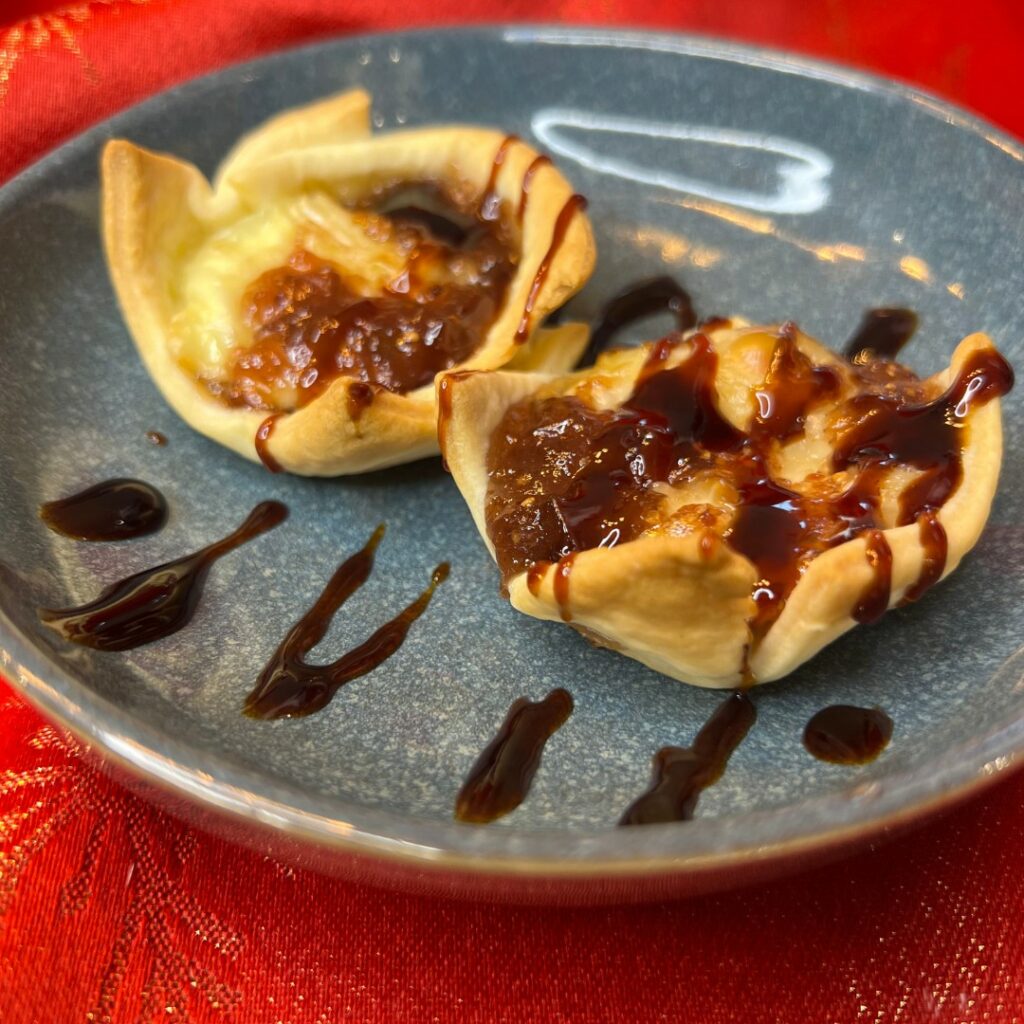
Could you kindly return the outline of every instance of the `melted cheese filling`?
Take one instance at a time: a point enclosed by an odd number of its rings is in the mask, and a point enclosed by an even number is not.
[[[384,218],[372,213],[346,209],[324,193],[310,193],[282,199],[238,219],[206,237],[183,263],[172,299],[176,310],[171,321],[171,353],[184,370],[200,380],[225,380],[236,352],[254,345],[252,329],[244,322],[243,297],[251,282],[265,272],[286,263],[293,252],[300,248],[334,265],[352,288],[369,296],[379,295],[406,270],[407,254]]]

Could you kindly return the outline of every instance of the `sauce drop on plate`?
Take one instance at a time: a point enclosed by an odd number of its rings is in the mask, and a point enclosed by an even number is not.
[[[893,730],[893,721],[881,708],[865,708],[852,705],[832,705],[817,712],[806,725],[803,738],[804,746],[815,758],[837,764],[860,765],[874,760],[888,744]]]
[[[51,530],[75,539],[87,541],[117,541],[149,535],[159,531],[166,523],[168,512],[166,500],[158,489],[143,481],[127,478],[115,478],[95,484],[78,493],[43,504],[39,511],[40,517]]]

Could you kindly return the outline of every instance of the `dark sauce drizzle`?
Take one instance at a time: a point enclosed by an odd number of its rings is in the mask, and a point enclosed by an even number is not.
[[[556,565],[553,585],[554,595],[560,610],[560,614],[563,621],[568,622],[572,620],[570,605],[570,594],[569,590],[571,573],[578,553],[574,551],[563,556]]]
[[[918,317],[912,310],[901,308],[876,308],[867,311],[856,331],[844,346],[843,355],[850,362],[862,364],[874,359],[894,360],[918,328]]]
[[[556,219],[549,247],[537,270],[529,291],[515,336],[516,343],[524,343],[529,337],[533,312],[539,294],[547,278],[551,264],[564,240],[575,214],[586,209],[587,201],[583,195],[573,194],[566,202]]]
[[[455,384],[473,375],[477,371],[467,370],[448,373],[442,378],[438,387],[438,422],[437,426],[439,447],[441,454],[443,467],[446,471],[449,469],[446,455],[447,432],[452,412],[452,391]]]
[[[526,797],[541,761],[542,752],[547,741],[567,720],[573,711],[573,699],[565,689],[554,689],[540,702],[532,702],[522,696],[512,704],[500,729],[475,761],[456,798],[455,817],[463,822],[484,823],[493,821],[517,808]]]
[[[551,563],[544,561],[538,561],[529,566],[527,573],[527,586],[530,593],[535,597],[539,595],[543,580]]]
[[[499,218],[501,201],[500,196],[496,189],[497,181],[500,171],[511,148],[519,140],[518,136],[510,134],[505,137],[499,145],[493,158],[490,173],[480,198],[477,215],[482,221],[494,221]]]
[[[815,402],[835,394],[841,385],[840,374],[833,367],[813,365],[796,344],[796,325],[787,320],[779,329],[780,341],[773,351],[765,381],[754,393],[757,408],[752,425],[752,433],[762,440],[784,440],[803,431],[806,415]]]
[[[893,721],[881,708],[865,708],[849,705],[833,705],[818,711],[806,725],[803,738],[804,745],[809,752],[818,759],[838,764],[851,765],[865,764],[875,759],[887,745],[892,735]]]
[[[268,501],[256,506],[240,527],[226,537],[190,555],[137,573],[107,587],[95,600],[78,607],[39,610],[40,620],[58,631],[69,641],[102,651],[124,651],[167,637],[184,627],[192,618],[198,605],[209,569],[222,556],[283,522],[288,515],[286,506],[276,501]]]
[[[626,826],[691,820],[701,792],[718,780],[724,771],[730,757],[756,720],[756,708],[744,693],[733,693],[718,708],[698,733],[692,745],[685,748],[670,746],[662,748],[655,754],[652,763],[652,780],[650,788],[625,811],[618,824]]]
[[[540,154],[530,164],[524,174],[521,186],[520,197],[517,210],[517,220],[521,224],[524,218],[533,179],[535,175],[541,167],[552,163],[549,157]]]
[[[961,446],[962,430],[971,409],[1007,392],[1013,387],[1013,372],[1006,360],[992,348],[973,351],[945,392],[931,401],[910,404],[889,393],[859,395],[848,401],[846,409],[852,423],[839,440],[833,455],[834,469],[861,468],[861,478],[876,484],[880,479],[878,471],[895,464],[909,465],[923,472],[901,492],[897,525],[913,524],[925,512],[939,510],[956,489],[962,477]]]
[[[309,665],[304,658],[323,638],[336,612],[369,577],[373,567],[374,554],[386,528],[381,524],[363,548],[340,565],[313,606],[290,630],[270,659],[244,704],[244,713],[251,718],[268,719],[306,716],[324,708],[343,685],[372,671],[395,653],[402,644],[412,624],[426,609],[435,590],[448,576],[449,566],[444,562],[434,570],[430,585],[400,613],[377,630],[368,639],[333,662],[325,665]]]
[[[76,494],[40,505],[39,517],[53,531],[78,540],[89,541],[117,541],[149,535],[159,531],[165,525],[168,513],[166,500],[160,491],[148,483],[136,479],[114,478],[94,485]]]
[[[871,624],[877,622],[888,609],[891,592],[892,562],[893,558],[891,549],[882,531],[874,528],[867,535],[865,552],[868,563],[872,571],[872,579],[853,611],[853,618],[863,624]]]
[[[697,318],[690,295],[678,282],[667,276],[659,276],[632,284],[618,293],[602,306],[587,349],[581,361],[581,365],[590,365],[620,330],[637,321],[659,313],[668,313],[675,319],[676,327],[681,333],[697,325]]]
[[[375,386],[369,383],[361,381],[354,381],[348,384],[347,397],[347,410],[352,420],[357,423],[366,409],[373,403],[376,391]]]
[[[900,602],[901,606],[915,602],[933,585],[941,578],[946,565],[948,550],[948,539],[944,528],[937,518],[937,511],[929,509],[923,512],[918,519],[923,556],[922,566],[917,581],[908,588]]]
[[[278,419],[284,414],[279,412],[269,415],[260,425],[255,436],[255,450],[260,460],[271,473],[281,473],[282,468],[275,458],[269,452],[268,445]]]

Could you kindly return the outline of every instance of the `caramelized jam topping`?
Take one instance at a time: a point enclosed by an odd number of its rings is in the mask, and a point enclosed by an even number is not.
[[[648,486],[653,482],[680,479],[714,455],[740,447],[744,438],[717,411],[712,388],[716,357],[706,338],[697,335],[692,357],[672,370],[659,369],[675,347],[669,340],[655,346],[631,398],[618,410],[594,411],[573,395],[517,403],[510,408],[492,435],[488,458],[489,481],[487,521],[500,566],[506,580],[540,561],[555,562],[572,552],[616,544],[631,539],[657,522],[661,497]]]
[[[834,366],[816,366],[796,344],[793,325],[781,327],[764,381],[752,391],[756,410],[749,434],[736,429],[719,411],[715,383],[718,358],[708,339],[699,333],[688,340],[688,355],[672,368],[665,367],[682,342],[671,337],[655,344],[631,394],[618,409],[596,410],[574,395],[527,399],[510,407],[491,436],[486,522],[505,581],[536,566],[528,580],[538,593],[545,563],[560,563],[554,580],[563,618],[570,619],[569,555],[632,540],[661,521],[664,497],[655,484],[679,485],[705,474],[726,483],[736,492],[732,522],[723,532],[726,543],[752,561],[760,576],[752,594],[757,610],[750,623],[755,644],[779,614],[810,559],[840,543],[866,533],[865,558],[873,576],[853,613],[862,622],[873,622],[889,607],[892,560],[880,512],[882,484],[897,465],[920,471],[901,492],[898,524],[919,522],[927,552],[921,575],[906,597],[914,601],[941,575],[945,562],[945,536],[934,515],[960,482],[964,424],[971,409],[1008,391],[1014,379],[1008,363],[992,348],[973,352],[945,392],[928,400],[923,385],[908,370],[867,362],[850,369],[853,396],[839,399],[844,377]],[[794,485],[772,477],[770,456],[781,443],[799,435],[814,404],[830,398],[838,403],[829,420],[834,447],[831,470]],[[709,509],[692,506],[690,519],[696,529]]]
[[[316,398],[340,375],[401,394],[430,384],[436,374],[466,360],[476,350],[496,316],[515,270],[510,226],[484,205],[472,217],[451,216],[411,205],[376,214],[386,221],[406,258],[406,270],[380,295],[364,295],[350,285],[334,265],[301,248],[295,251],[285,265],[267,271],[248,286],[243,299],[243,317],[252,332],[253,345],[235,351],[226,382],[206,382],[210,390],[229,405],[271,410],[281,407],[281,393],[292,395],[295,407],[301,407]]]

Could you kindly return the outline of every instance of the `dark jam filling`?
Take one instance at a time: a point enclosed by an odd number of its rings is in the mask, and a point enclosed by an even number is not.
[[[341,375],[400,394],[431,384],[437,373],[467,360],[480,344],[499,310],[515,270],[511,227],[489,207],[467,216],[445,204],[439,190],[423,188],[428,197],[423,206],[406,204],[387,209],[382,199],[376,216],[385,218],[406,259],[406,268],[381,295],[367,296],[352,288],[334,265],[304,250],[294,252],[286,265],[269,270],[250,284],[243,298],[243,318],[252,331],[253,345],[236,351],[226,381],[209,382],[210,389],[226,404],[270,410],[280,407],[277,392],[294,389],[298,408],[313,400]]]
[[[951,495],[962,477],[963,427],[970,410],[1008,391],[1014,378],[1006,361],[991,348],[973,353],[945,392],[925,401],[922,384],[903,368],[857,367],[854,379],[864,391],[840,402],[830,421],[834,441],[833,470],[842,475],[820,474],[801,483],[799,491],[772,477],[769,458],[774,446],[799,434],[813,404],[836,395],[842,380],[834,367],[815,366],[796,344],[793,326],[785,324],[778,336],[765,380],[753,391],[757,409],[749,433],[738,431],[719,412],[714,384],[718,358],[708,339],[699,333],[690,340],[690,354],[674,368],[664,368],[680,342],[667,338],[654,346],[630,397],[618,409],[598,412],[576,397],[534,398],[511,406],[493,433],[488,456],[489,486],[485,516],[504,580],[531,569],[534,587],[545,564],[557,562],[556,593],[566,613],[572,558],[579,551],[631,541],[664,518],[657,483],[679,485],[706,473],[734,490],[736,512],[723,535],[731,547],[751,560],[760,575],[752,595],[757,609],[751,625],[755,643],[778,616],[807,563],[819,553],[864,533],[872,580],[853,612],[861,622],[875,621],[889,604],[891,557],[879,512],[883,481],[897,465],[920,470],[900,497],[899,524],[919,522],[927,554],[920,579],[906,595],[914,600],[941,575],[945,560],[945,535],[933,515]],[[722,510],[694,504],[673,514],[699,531],[714,526]]]

